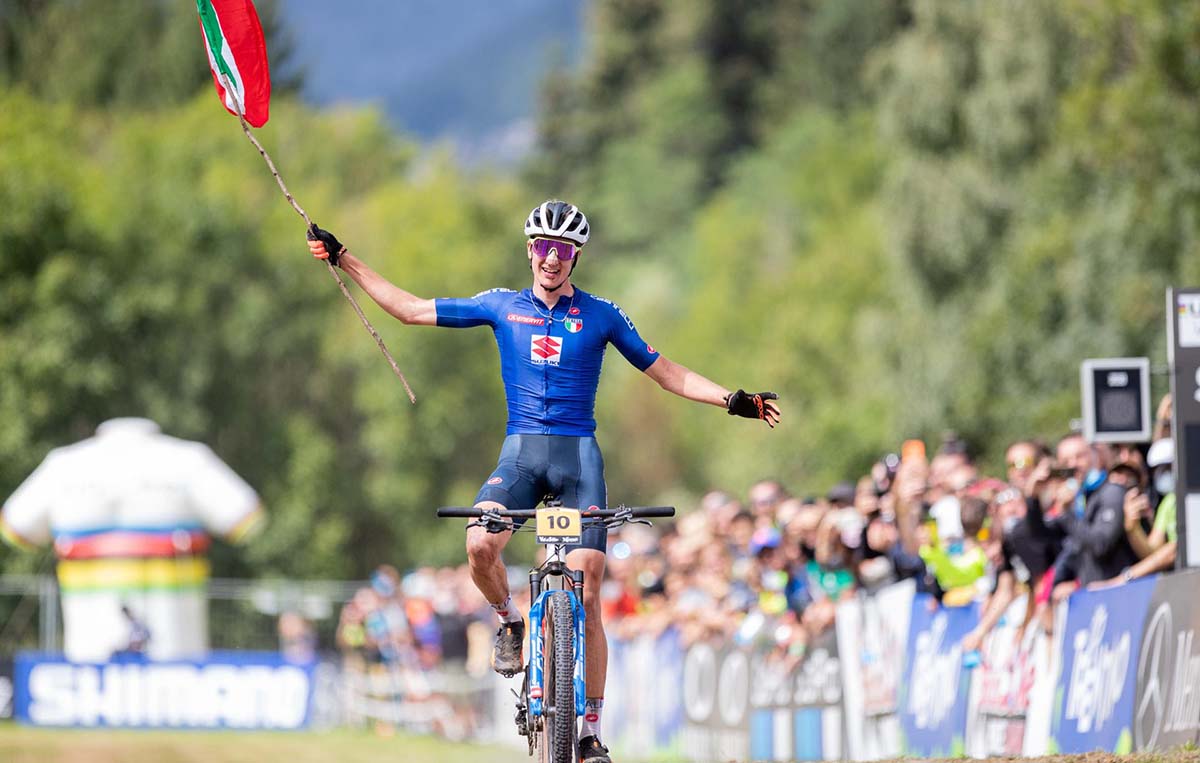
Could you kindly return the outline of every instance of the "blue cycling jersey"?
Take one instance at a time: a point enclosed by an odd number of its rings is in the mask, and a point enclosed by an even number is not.
[[[435,299],[438,326],[461,328],[487,325],[492,328],[499,350],[508,408],[507,434],[528,434],[592,436],[595,430],[594,405],[606,345],[611,342],[632,365],[644,372],[660,355],[640,338],[631,319],[616,304],[575,288],[572,298],[560,298],[552,311],[527,288],[519,292],[497,288],[466,299]]]

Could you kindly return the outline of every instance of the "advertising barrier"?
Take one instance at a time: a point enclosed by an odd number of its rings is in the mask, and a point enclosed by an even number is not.
[[[900,721],[904,733],[906,754],[930,757],[958,757],[964,755],[968,697],[971,671],[965,669],[961,642],[979,622],[978,604],[953,608],[943,608],[927,593],[913,598],[905,665],[901,690]]]
[[[0,659],[0,721],[11,719],[13,715],[13,698],[14,694],[13,675],[14,666],[12,660],[6,659]]]
[[[631,639],[610,639],[604,722],[606,743],[625,758],[646,759],[679,756],[684,724],[684,700],[680,688],[684,682],[684,653],[677,630],[670,628],[656,636],[646,635]]]
[[[915,592],[915,582],[908,580],[886,587],[873,596],[862,594],[837,606],[836,632],[842,677],[846,735],[845,757],[854,760],[873,760],[897,757],[903,752],[903,741],[899,718],[900,698],[909,633],[909,624]]]
[[[843,759],[846,746],[841,667],[836,636],[830,631],[809,647],[802,659],[765,646],[757,648],[717,648],[703,641],[688,648],[683,659],[683,681],[684,713],[682,753],[689,760],[823,761]]]
[[[1200,742],[1200,646],[1195,639],[1200,627],[1200,602],[1196,594],[1200,581],[1200,572],[1182,572],[1158,578],[1151,597],[1136,663],[1136,696],[1133,719],[1133,745],[1136,750],[1164,750]]]
[[[845,746],[844,714],[842,704],[841,669],[835,634],[831,631],[812,644],[801,661],[776,653],[756,653],[751,660],[750,723],[750,760],[811,761],[840,760]]]
[[[1052,736],[1056,750],[1064,753],[1087,752],[1099,749],[1127,753],[1133,746],[1134,699],[1138,657],[1142,641],[1144,617],[1157,585],[1157,578],[1145,578],[1117,587],[1095,591],[1080,591],[1070,597],[1061,640],[1061,666],[1052,717]]]
[[[1027,596],[1020,596],[1010,606],[984,642],[981,662],[972,672],[967,724],[966,755],[978,758],[997,756],[1041,755],[1046,751],[1049,731],[1048,716],[1055,685],[1051,657],[1051,641],[1035,622],[1022,633],[1020,627],[1025,620]]]
[[[15,663],[15,718],[22,723],[41,726],[55,726],[214,729],[302,729],[310,723],[315,664],[292,664],[275,653],[219,652],[199,661],[159,662],[133,660],[96,664],[70,663],[60,656],[20,652]]]
[[[683,753],[688,760],[701,761],[744,759],[749,755],[750,654],[745,650],[727,647],[716,647],[706,642],[700,642],[689,647],[684,657],[682,688],[684,701],[685,719],[683,734]]]

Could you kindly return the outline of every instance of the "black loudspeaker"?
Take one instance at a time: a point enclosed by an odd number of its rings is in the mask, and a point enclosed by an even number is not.
[[[1081,367],[1084,433],[1088,442],[1148,442],[1151,434],[1151,422],[1149,364],[1149,358],[1085,359]]]

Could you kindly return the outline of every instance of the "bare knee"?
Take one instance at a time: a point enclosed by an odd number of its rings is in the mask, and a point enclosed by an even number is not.
[[[493,565],[500,559],[500,555],[504,542],[500,535],[486,532],[483,528],[476,527],[468,530],[466,542],[466,550],[469,562],[472,567],[487,566]]]

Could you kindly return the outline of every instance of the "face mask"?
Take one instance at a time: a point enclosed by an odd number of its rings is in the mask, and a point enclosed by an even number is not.
[[[1172,471],[1166,470],[1155,475],[1154,480],[1154,485],[1156,490],[1162,497],[1174,492],[1175,487],[1175,477]]]
[[[1093,468],[1088,471],[1085,477],[1083,488],[1085,493],[1092,492],[1103,484],[1107,477],[1107,472],[1103,470]]]
[[[1016,517],[1007,517],[1003,523],[1003,531],[1004,535],[1011,535],[1020,522],[1020,518]]]

